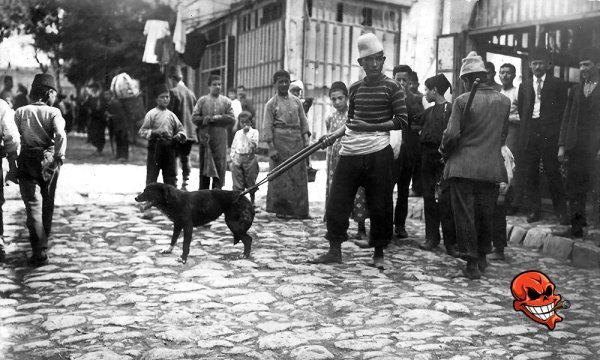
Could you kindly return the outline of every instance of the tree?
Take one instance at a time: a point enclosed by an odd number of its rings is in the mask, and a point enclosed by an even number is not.
[[[0,37],[19,31],[33,35],[35,48],[47,54],[51,61],[51,65],[57,77],[63,70],[67,77],[78,89],[92,80],[107,84],[114,75],[125,71],[145,84],[154,84],[160,75],[158,66],[142,63],[145,39],[143,32],[146,19],[157,19],[168,20],[172,26],[176,16],[174,10],[164,5],[155,5],[143,0],[54,0],[34,1],[22,0],[19,6],[11,6],[0,9],[4,14],[0,23]]]

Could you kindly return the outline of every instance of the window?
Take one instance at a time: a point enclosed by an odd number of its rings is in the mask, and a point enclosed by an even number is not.
[[[272,21],[279,19],[283,16],[283,7],[281,3],[282,2],[276,2],[265,5],[262,9],[262,14],[263,12],[261,24],[265,24]]]
[[[313,1],[311,0],[307,0],[306,3],[307,10],[309,18],[310,17],[312,17],[313,13]]]
[[[343,3],[338,3],[337,6],[336,17],[336,21],[341,22],[343,22],[343,18],[344,8]]]
[[[362,19],[361,25],[366,26],[372,26],[373,10],[374,9],[366,7],[362,9]]]

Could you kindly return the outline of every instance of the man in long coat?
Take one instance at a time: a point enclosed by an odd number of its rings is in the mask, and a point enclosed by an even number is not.
[[[567,87],[565,83],[548,72],[550,68],[549,55],[544,48],[533,48],[529,55],[529,65],[535,77],[525,81],[520,85],[518,95],[518,109],[521,125],[520,146],[522,153],[522,162],[526,176],[526,198],[528,210],[527,222],[534,222],[541,219],[541,201],[539,177],[540,160],[543,164],[543,170],[547,179],[555,213],[559,218],[561,223],[568,223],[566,211],[566,197],[560,172],[559,163],[556,156],[558,149],[558,141],[563,112],[567,98]]]
[[[579,57],[579,64],[582,81],[571,89],[566,106],[559,139],[558,160],[563,162],[568,156],[567,169],[566,188],[569,198],[571,228],[560,235],[579,238],[583,237],[583,227],[586,222],[585,210],[587,193],[598,181],[597,169],[600,158],[600,126],[598,122],[600,118],[600,87],[598,83],[600,79],[600,49],[591,47],[582,50]],[[592,219],[595,223],[600,219]]]

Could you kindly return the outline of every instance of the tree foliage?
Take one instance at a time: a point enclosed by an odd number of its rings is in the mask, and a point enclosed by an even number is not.
[[[0,9],[0,40],[16,32],[22,32],[33,36],[35,49],[47,54],[51,61],[51,66],[57,74],[62,71],[77,88],[91,81],[96,81],[106,85],[115,74],[125,72],[147,84],[155,83],[160,75],[158,66],[142,63],[145,41],[144,29],[145,21],[149,19],[157,19],[166,20],[173,24],[177,15],[169,6],[153,4],[143,0],[42,0],[22,0],[18,2],[9,4]]]

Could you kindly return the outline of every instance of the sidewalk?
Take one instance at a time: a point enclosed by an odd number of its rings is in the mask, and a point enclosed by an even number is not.
[[[529,248],[539,251],[545,256],[556,259],[577,267],[592,269],[600,269],[600,248],[599,244],[600,234],[600,230],[594,229],[590,230],[584,240],[580,239],[573,239],[552,235],[552,232],[567,230],[567,226],[559,225],[555,217],[547,217],[540,221],[531,224],[527,223],[525,216],[507,216],[507,225],[508,246],[513,247],[515,246]],[[424,220],[423,213],[423,203],[422,198],[414,198],[409,198],[409,212],[408,217],[417,220]]]

